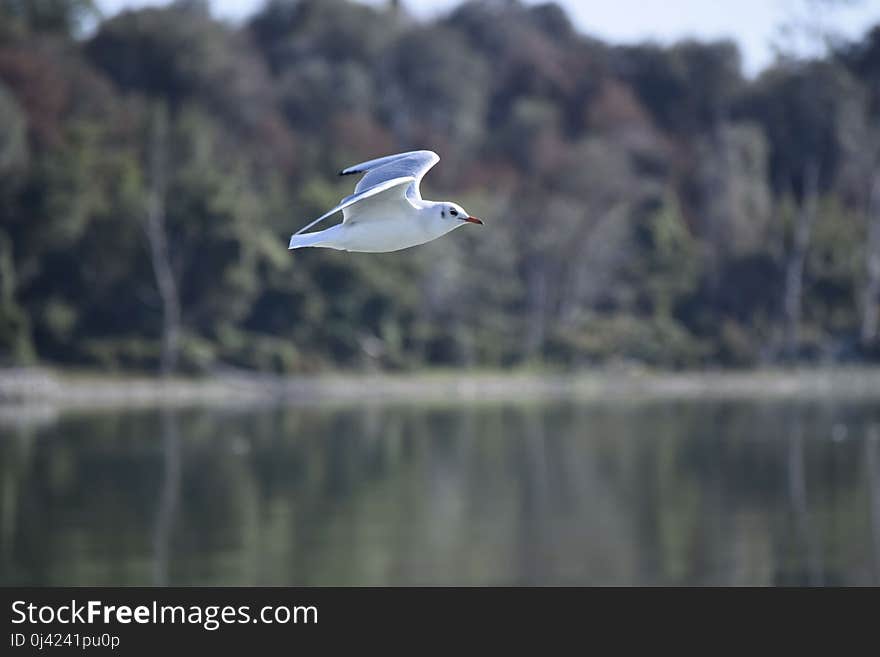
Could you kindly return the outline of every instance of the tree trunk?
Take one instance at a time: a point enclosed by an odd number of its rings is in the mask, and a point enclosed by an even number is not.
[[[154,110],[151,124],[148,203],[145,229],[150,250],[151,262],[161,302],[163,324],[160,363],[160,371],[163,376],[168,376],[176,370],[178,357],[178,348],[181,318],[178,288],[171,263],[165,222],[167,181],[166,177],[167,159],[167,115],[164,107],[158,105]]]
[[[573,326],[592,301],[588,297],[587,285],[608,276],[609,261],[599,256],[598,251],[603,250],[602,256],[607,256],[610,245],[603,235],[613,222],[620,221],[629,207],[620,201],[604,211],[594,223],[585,225],[570,241],[570,248],[565,256],[568,264],[561,273],[560,277],[564,283],[560,288],[558,319],[561,326]]]
[[[880,301],[880,168],[874,174],[867,214],[868,230],[866,250],[867,279],[864,291],[863,302],[863,311],[861,327],[861,342],[864,347],[868,347],[878,339],[878,320],[880,320],[880,309],[878,305]]]
[[[734,212],[730,187],[734,182],[732,171],[730,137],[724,133],[724,125],[719,121],[715,121],[710,132],[710,142],[717,161],[712,163],[707,186],[707,198],[711,199],[707,215],[706,237],[704,249],[707,266],[707,292],[713,305],[717,303],[721,280],[721,270],[726,254],[727,245],[725,239],[726,229],[732,222]]]
[[[786,261],[783,300],[783,309],[784,331],[783,354],[788,359],[795,358],[798,348],[802,306],[803,277],[805,262],[817,213],[818,197],[818,182],[819,168],[816,160],[810,160],[805,164],[802,200],[796,218],[793,234],[792,244]]]

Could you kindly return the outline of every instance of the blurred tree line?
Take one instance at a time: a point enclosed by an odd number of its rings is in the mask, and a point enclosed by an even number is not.
[[[199,372],[238,367],[289,373],[333,367],[409,369],[424,366],[547,364],[566,368],[627,360],[662,367],[749,366],[782,361],[850,361],[880,358],[880,26],[819,60],[784,58],[753,81],[744,77],[736,45],[726,41],[614,47],[578,33],[558,5],[470,0],[434,22],[415,22],[398,1],[379,8],[342,0],[270,0],[240,28],[212,19],[207,2],[192,0],[100,18],[90,0],[0,0],[0,362],[9,365],[43,361],[73,366]],[[287,236],[351,191],[333,172],[347,164],[411,148],[432,148],[444,158],[422,185],[426,198],[454,198],[488,222],[485,230],[463,230],[425,247],[388,255],[286,250]]]

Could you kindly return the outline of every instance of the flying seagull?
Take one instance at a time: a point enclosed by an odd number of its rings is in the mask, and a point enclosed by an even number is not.
[[[424,174],[440,160],[439,156],[432,151],[420,150],[391,155],[364,162],[341,170],[338,175],[365,174],[356,186],[353,194],[344,198],[338,205],[294,234],[290,240],[289,249],[308,247],[322,247],[354,252],[391,252],[429,242],[467,223],[482,224],[482,220],[471,216],[460,206],[452,202],[423,200],[418,187]],[[321,231],[305,233],[312,226],[340,211],[344,214],[342,223]]]

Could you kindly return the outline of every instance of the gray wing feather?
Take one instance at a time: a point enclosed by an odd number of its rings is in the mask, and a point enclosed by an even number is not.
[[[403,176],[385,180],[361,192],[356,191],[355,193],[343,199],[339,204],[292,235],[296,236],[303,233],[321,221],[347,208],[364,199],[372,197],[401,185],[410,185],[415,183],[416,179],[412,176]]]
[[[355,189],[355,194],[367,190],[388,180],[409,176],[414,177],[414,181],[405,194],[411,198],[420,199],[419,186],[422,178],[440,159],[436,153],[428,150],[421,150],[402,153],[379,158],[358,164],[340,171],[340,175],[347,175],[361,173],[367,173],[358,183]]]

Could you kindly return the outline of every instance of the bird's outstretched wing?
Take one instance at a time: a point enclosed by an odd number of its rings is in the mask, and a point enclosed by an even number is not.
[[[336,206],[295,233],[294,236],[299,235],[308,230],[316,224],[338,212],[342,211],[359,202],[378,195],[401,186],[409,186],[417,182],[413,176],[403,176],[383,181],[367,189],[353,194],[345,198]],[[403,202],[403,193],[400,198]]]
[[[365,173],[364,177],[359,181],[355,189],[355,194],[366,191],[389,180],[410,176],[415,179],[407,190],[406,195],[410,198],[421,200],[419,185],[423,176],[440,160],[439,156],[431,150],[419,150],[392,155],[364,162],[341,170],[338,175],[347,175]]]

